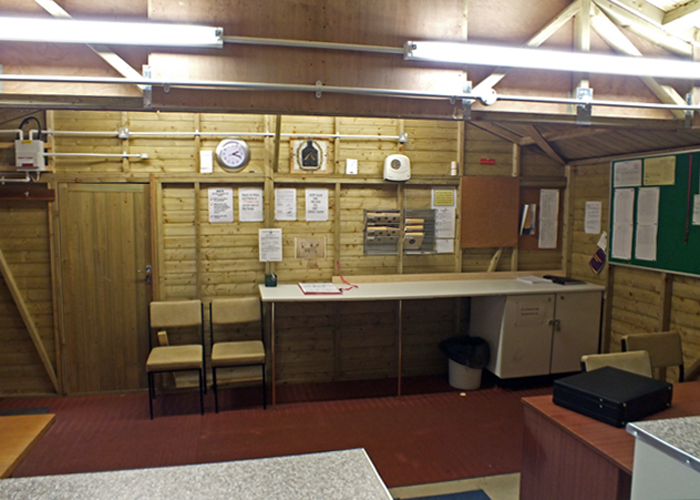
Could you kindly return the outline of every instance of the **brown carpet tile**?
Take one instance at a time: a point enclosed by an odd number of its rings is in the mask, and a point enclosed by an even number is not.
[[[440,391],[423,394],[317,401],[333,392],[333,386],[279,387],[277,406],[262,410],[259,387],[221,392],[221,413],[213,413],[213,395],[206,395],[206,415],[199,416],[196,392],[160,394],[155,403],[156,420],[149,420],[147,394],[137,394],[0,400],[0,408],[47,407],[57,415],[55,424],[15,471],[14,477],[165,466],[259,458],[362,447],[366,449],[381,476],[389,487],[427,483],[515,472],[520,469],[522,434],[522,397],[551,393],[551,386],[514,389],[488,387],[460,396],[460,392],[438,384]],[[350,397],[352,391],[344,388],[339,394]],[[301,398],[306,402],[285,402]]]

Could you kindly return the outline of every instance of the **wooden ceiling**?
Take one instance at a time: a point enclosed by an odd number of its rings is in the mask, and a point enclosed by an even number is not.
[[[106,47],[0,42],[0,71],[6,75],[30,75],[38,78],[28,81],[0,81],[0,126],[35,110],[56,108],[291,113],[459,119],[465,109],[447,99],[414,99],[324,94],[320,99],[312,92],[290,92],[211,90],[184,86],[154,86],[152,97],[144,98],[143,90],[134,85],[88,82],[89,78],[140,76],[142,65],[149,64],[155,77],[162,81],[196,80],[280,84],[309,84],[401,90],[431,91],[462,87],[468,80],[476,90],[493,89],[498,95],[567,98],[579,87],[592,87],[595,99],[641,103],[683,104],[697,90],[686,82],[545,72],[495,70],[485,67],[454,68],[403,61],[400,55],[295,48],[229,43],[216,52],[186,50],[150,51],[145,48]],[[698,35],[699,0],[540,0],[534,3],[508,0],[358,0],[350,2],[259,0],[127,0],[114,4],[84,0],[36,0],[32,2],[0,1],[1,15],[63,16],[201,23],[224,27],[224,34],[254,40],[262,38],[398,47],[410,39],[448,39],[647,56],[692,59]],[[694,127],[697,118],[680,111],[639,108],[593,107],[589,125],[577,120],[571,105],[500,101],[492,106],[473,103],[471,122],[525,147],[535,147],[558,161],[566,162],[700,145],[700,134]],[[75,83],[48,83],[39,81],[41,75],[74,77]]]

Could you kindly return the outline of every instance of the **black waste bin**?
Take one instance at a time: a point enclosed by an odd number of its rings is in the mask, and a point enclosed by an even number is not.
[[[448,358],[449,382],[452,387],[464,390],[478,389],[481,384],[482,369],[488,366],[490,359],[490,346],[483,338],[466,335],[461,335],[446,339],[439,344],[439,348]]]

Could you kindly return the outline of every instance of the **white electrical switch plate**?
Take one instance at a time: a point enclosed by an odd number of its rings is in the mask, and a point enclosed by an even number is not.
[[[356,159],[346,159],[346,174],[349,175],[357,175],[358,173],[358,160]]]

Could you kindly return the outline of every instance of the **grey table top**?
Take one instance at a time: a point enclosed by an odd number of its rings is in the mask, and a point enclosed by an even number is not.
[[[390,494],[363,448],[302,455],[185,466],[5,479],[0,481],[0,499],[15,500],[30,498],[64,500],[128,499],[169,500],[216,500],[220,499],[261,500],[283,499],[288,500],[334,499],[361,500],[392,500]]]
[[[648,444],[700,472],[700,416],[644,421],[627,424],[626,430]]]

